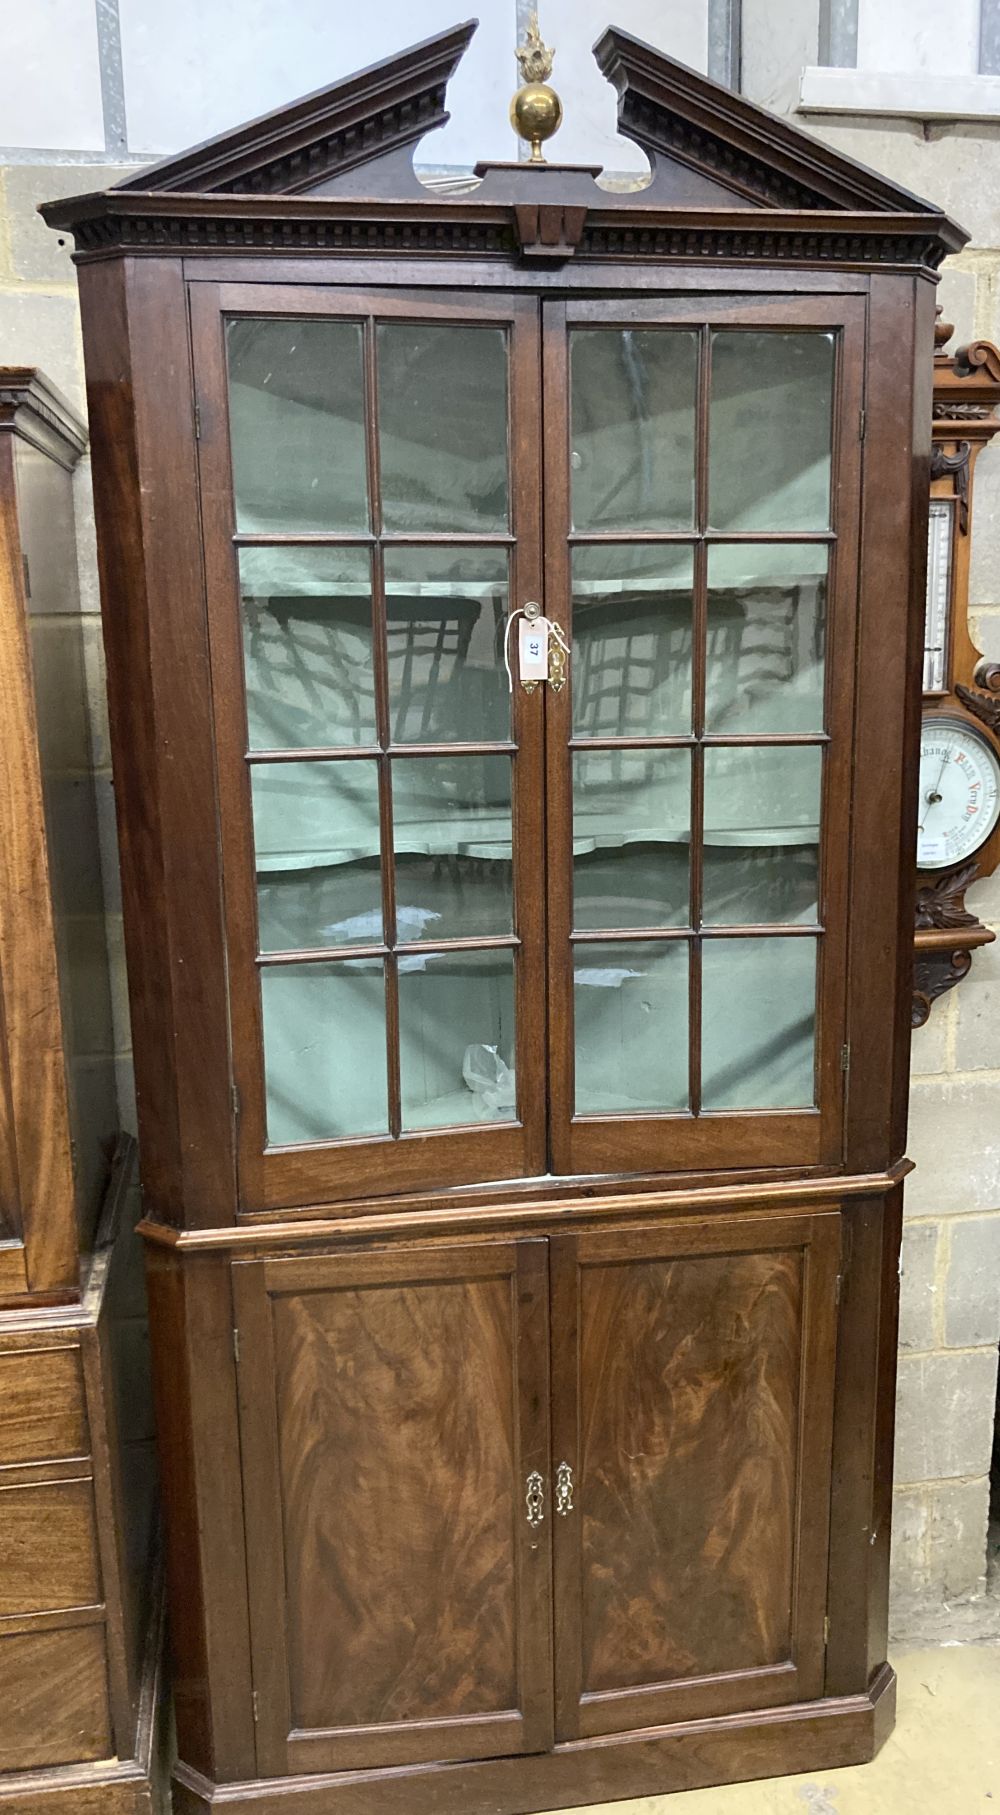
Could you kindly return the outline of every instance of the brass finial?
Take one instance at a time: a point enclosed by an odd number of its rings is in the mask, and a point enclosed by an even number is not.
[[[538,165],[545,162],[541,149],[542,143],[553,135],[562,122],[563,110],[560,98],[546,82],[551,73],[555,53],[541,41],[537,11],[531,15],[523,44],[518,47],[515,54],[525,81],[513,98],[510,110],[511,122],[519,136],[531,145],[530,162]]]
[[[549,47],[545,46],[541,38],[537,11],[531,15],[523,43],[515,52],[525,84],[545,83],[552,71],[555,52]]]

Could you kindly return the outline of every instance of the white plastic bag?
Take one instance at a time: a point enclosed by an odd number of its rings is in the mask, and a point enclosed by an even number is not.
[[[516,1109],[516,1089],[515,1072],[500,1058],[496,1046],[474,1042],[465,1049],[462,1070],[465,1083],[472,1092],[478,1113],[501,1118],[512,1118]]]

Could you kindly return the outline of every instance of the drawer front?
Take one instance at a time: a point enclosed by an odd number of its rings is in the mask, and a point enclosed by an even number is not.
[[[0,1489],[0,1615],[14,1615],[92,1605],[102,1600],[92,1482],[88,1479]]]
[[[89,1444],[80,1350],[76,1346],[41,1350],[24,1349],[0,1351],[0,1467],[87,1454]]]
[[[25,1770],[100,1759],[112,1754],[103,1625],[0,1637],[0,1772]]]

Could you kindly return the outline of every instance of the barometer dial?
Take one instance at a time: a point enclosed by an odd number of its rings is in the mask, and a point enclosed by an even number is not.
[[[918,869],[923,871],[947,868],[968,858],[986,842],[1000,817],[1000,759],[986,738],[962,720],[941,715],[928,715],[922,724],[917,854]]]

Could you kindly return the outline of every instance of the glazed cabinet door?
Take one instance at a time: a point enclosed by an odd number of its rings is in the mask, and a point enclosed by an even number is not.
[[[210,641],[217,738],[241,1206],[254,1211],[545,1171],[544,918],[536,908],[543,853],[542,697],[510,689],[504,659],[511,612],[541,592],[538,306],[531,298],[196,283],[192,296]]]
[[[552,1171],[573,1173],[838,1163],[842,1143],[844,1008],[865,304],[859,297],[719,297],[575,301],[544,304],[546,608],[572,646],[567,685],[546,695]]]
[[[807,1700],[822,1691],[839,1214],[679,1223],[619,1232],[558,1236],[552,1239],[557,1735],[565,1740]]]
[[[545,1750],[552,1738],[551,1599],[548,1486],[548,1281],[546,1241],[527,1240],[339,1257],[255,1261],[234,1266],[259,1768],[269,1776]]]

